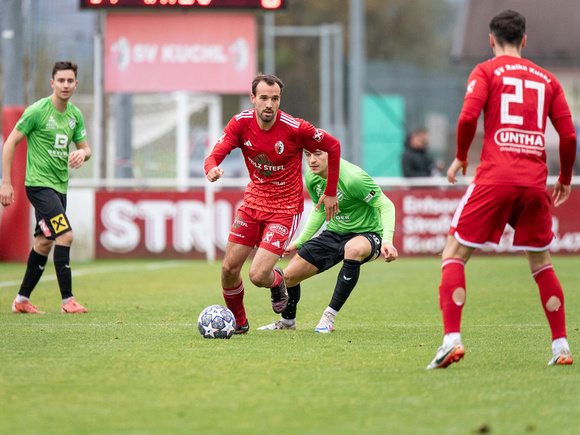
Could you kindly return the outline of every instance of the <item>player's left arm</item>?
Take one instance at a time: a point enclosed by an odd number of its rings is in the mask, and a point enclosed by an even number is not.
[[[388,198],[379,189],[379,194],[373,201],[372,206],[379,210],[381,221],[383,228],[381,254],[384,255],[386,262],[392,262],[398,258],[398,252],[393,244],[393,240],[395,224],[395,207],[391,200]]]
[[[85,161],[89,160],[92,154],[92,152],[86,140],[84,140],[77,143],[75,143],[76,149],[69,154],[69,166],[74,169],[77,169],[81,167]]]
[[[341,150],[339,141],[323,129],[317,129],[308,123],[304,122],[303,125],[305,126],[303,138],[305,142],[304,148],[308,149],[311,153],[319,149],[328,153],[328,168],[327,183],[324,194],[320,198],[317,204],[314,209],[319,211],[321,204],[324,204],[325,208],[326,221],[329,221],[338,214],[338,207],[337,188],[340,169],[340,156]]]
[[[576,151],[577,139],[569,108],[563,93],[560,87],[560,92],[557,93],[551,106],[549,115],[553,125],[559,135],[560,174],[553,191],[554,205],[556,207],[560,206],[568,200],[571,190],[570,186],[572,177],[573,168],[573,164],[576,157]]]

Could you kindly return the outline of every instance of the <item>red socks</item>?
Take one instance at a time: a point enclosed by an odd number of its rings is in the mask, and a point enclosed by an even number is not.
[[[563,291],[551,264],[538,269],[531,274],[536,281],[539,288],[541,302],[551,330],[553,340],[566,337],[566,329]]]
[[[462,302],[455,302],[453,299],[454,292],[458,289],[462,289],[464,295],[465,293],[465,262],[459,259],[453,258],[443,261],[442,268],[441,284],[439,288],[439,299],[440,307],[442,311],[444,328],[444,334],[460,332],[461,315],[465,299],[465,295]]]
[[[242,281],[239,286],[229,289],[223,289],[223,296],[227,307],[234,315],[237,325],[244,325],[247,320],[244,306],[243,302],[244,294],[244,286]]]

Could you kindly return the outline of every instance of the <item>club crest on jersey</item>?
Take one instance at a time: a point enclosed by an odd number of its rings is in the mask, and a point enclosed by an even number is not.
[[[282,154],[284,150],[284,145],[282,141],[278,141],[275,145],[274,147],[277,154]]]
[[[320,130],[316,129],[316,132],[313,137],[317,142],[321,142],[324,136],[324,133]]]
[[[68,121],[70,128],[74,130],[76,126],[76,120],[73,118],[68,118]]]

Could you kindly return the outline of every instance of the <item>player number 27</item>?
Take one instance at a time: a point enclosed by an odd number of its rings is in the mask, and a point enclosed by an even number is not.
[[[511,115],[509,109],[510,104],[523,104],[523,87],[537,91],[537,120],[538,128],[542,129],[545,92],[545,87],[544,83],[528,80],[524,80],[512,77],[503,77],[503,85],[510,85],[514,87],[514,93],[501,93],[501,124],[510,124],[523,125],[524,121],[523,116],[515,115]]]

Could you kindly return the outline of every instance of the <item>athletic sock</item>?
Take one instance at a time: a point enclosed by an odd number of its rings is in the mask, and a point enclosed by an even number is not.
[[[230,289],[223,288],[223,296],[227,307],[234,315],[237,325],[244,325],[247,321],[244,304],[243,305],[244,291],[243,280],[238,286]]]
[[[325,311],[326,312],[330,313],[333,317],[337,317],[336,316],[338,313],[338,311],[334,309],[329,306],[329,307],[326,308]]]
[[[561,285],[555,273],[551,264],[538,269],[531,274],[537,283],[540,294],[541,302],[551,330],[552,340],[566,337],[566,327],[564,303],[564,297]],[[555,305],[551,306],[550,305],[555,301]],[[550,298],[556,298],[551,301]]]
[[[54,256],[53,254],[54,265],[62,299],[73,297],[72,290],[72,276],[70,266],[70,247],[60,245],[56,245],[54,249]]]
[[[29,255],[27,263],[27,268],[18,294],[28,299],[41,277],[44,271],[47,261],[48,256],[43,256],[32,249]]]
[[[279,286],[282,281],[282,277],[280,273],[275,270],[273,270],[274,274],[274,280],[270,286],[269,287],[269,288],[273,288]]]
[[[289,297],[287,306],[281,315],[282,319],[287,321],[296,319],[297,305],[301,296],[301,288],[299,283],[295,286],[287,288],[288,295]]]
[[[329,307],[338,312],[347,300],[358,281],[360,273],[361,262],[356,260],[346,259],[343,263],[342,267],[339,273],[333,295]]]
[[[460,333],[460,328],[462,311],[464,303],[456,303],[453,299],[453,293],[458,289],[466,290],[465,279],[465,262],[459,259],[451,258],[443,262],[442,269],[441,284],[439,288],[439,299],[440,307],[442,312],[444,328],[444,334],[455,333]]]

